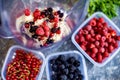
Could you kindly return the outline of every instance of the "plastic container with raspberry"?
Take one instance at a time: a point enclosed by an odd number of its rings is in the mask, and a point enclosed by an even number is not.
[[[5,59],[5,61],[2,68],[1,73],[2,79],[5,80],[15,80],[13,79],[18,80],[22,79],[29,80],[29,79],[36,80],[41,80],[45,65],[45,59],[44,55],[40,52],[38,52],[31,50],[18,46],[12,46],[8,51],[8,53]]]
[[[78,29],[73,33],[72,37],[72,41],[75,46],[81,51],[84,56],[88,58],[89,61],[90,59],[90,63],[91,62],[95,65],[101,67],[108,63],[111,59],[113,59],[115,55],[119,52],[120,46],[120,31],[118,27],[105,15],[101,12],[97,12],[95,13],[80,25]]]
[[[87,70],[85,60],[81,53],[80,53],[77,51],[69,51],[65,52],[62,52],[56,53],[49,55],[46,59],[46,66],[47,80],[74,80],[72,79],[81,80],[88,80]]]

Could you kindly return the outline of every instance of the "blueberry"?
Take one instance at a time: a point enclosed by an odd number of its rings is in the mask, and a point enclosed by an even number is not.
[[[83,75],[82,74],[78,74],[78,80],[83,80]]]
[[[70,64],[68,62],[64,62],[65,67],[68,68]]]
[[[51,12],[54,10],[50,7],[46,9],[50,12]]]
[[[67,62],[71,64],[73,64],[75,61],[76,60],[75,57],[72,57],[68,58]]]
[[[80,65],[80,61],[76,60],[75,59],[74,65],[75,67],[79,67]]]
[[[81,71],[77,68],[75,71],[75,73],[80,74],[81,74]]]
[[[62,12],[60,10],[56,12],[59,14]]]
[[[65,75],[61,75],[59,79],[62,80],[67,80],[67,76]]]

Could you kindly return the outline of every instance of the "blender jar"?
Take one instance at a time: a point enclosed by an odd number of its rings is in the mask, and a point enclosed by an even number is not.
[[[0,36],[4,38],[15,38],[13,39],[17,41],[16,42],[25,47],[37,50],[44,51],[48,51],[52,49],[53,51],[53,49],[57,49],[65,40],[67,40],[78,26],[79,25],[80,25],[85,18],[87,13],[88,1],[89,0],[0,0],[1,11],[0,12],[1,12],[1,16],[2,26],[0,28]],[[32,11],[33,11],[37,8],[44,8],[47,7],[59,7],[59,9],[65,12],[66,14],[67,12],[66,21],[69,26],[71,30],[71,33],[63,38],[61,41],[54,43],[46,47],[38,47],[34,46],[34,43],[32,39],[28,38],[25,37],[24,34],[22,34],[21,30],[17,30],[16,23],[15,23],[17,18],[22,15],[25,13],[23,13],[24,9],[28,8],[29,9]],[[27,41],[26,42],[26,43],[23,42]]]

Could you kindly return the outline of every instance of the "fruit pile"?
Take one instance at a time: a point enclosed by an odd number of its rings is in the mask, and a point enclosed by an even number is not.
[[[55,35],[60,35],[61,33],[61,29],[59,23],[60,22],[64,19],[63,18],[64,14],[59,10],[54,10],[50,7],[42,10],[37,9],[32,13],[32,11],[31,13],[29,9],[25,9],[25,10],[24,12],[25,16],[30,16],[32,14],[33,18],[33,21],[27,22],[29,21],[25,22],[25,23],[24,25],[26,29],[30,30],[29,31],[32,35],[31,37],[34,39],[38,39],[36,40],[44,42],[40,45],[40,47],[45,46],[54,42],[54,39],[52,37]],[[40,25],[36,25],[36,23],[38,24]]]
[[[14,59],[8,64],[6,76],[6,80],[36,80],[36,76],[38,75],[40,68],[42,64],[42,60],[39,59],[30,52],[24,52],[26,51],[19,49],[21,50],[16,50],[16,54]]]
[[[66,58],[66,56],[62,55],[57,56],[59,57],[50,60],[50,65],[52,72],[51,77],[52,79],[50,80],[82,80],[83,79],[83,75],[82,75],[80,70],[79,69],[80,65],[80,61],[78,60],[74,57],[70,57]]]
[[[101,18],[94,18],[89,21],[88,24],[78,31],[77,35],[75,37],[76,42],[77,42],[84,51],[95,61],[101,63],[103,60],[104,59],[110,55],[117,47],[118,49],[118,41],[120,40],[120,36],[117,36],[117,34],[115,30],[110,27],[112,26],[109,26],[107,22],[106,23],[103,17],[99,17]]]

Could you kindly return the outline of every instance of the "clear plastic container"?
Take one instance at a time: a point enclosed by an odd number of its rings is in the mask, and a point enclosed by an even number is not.
[[[22,49],[29,52],[33,52],[31,53],[36,56],[38,58],[43,61],[43,62],[40,68],[39,74],[37,76],[36,80],[41,80],[42,79],[43,71],[44,73],[45,63],[45,58],[43,54],[41,52],[35,51],[28,49],[18,46],[12,46],[8,51],[7,55],[4,62],[1,72],[2,79],[5,80],[6,80],[6,70],[8,66],[6,65],[9,63],[10,63],[15,55],[15,51],[18,49]]]
[[[80,70],[82,75],[83,75],[83,80],[88,80],[87,70],[85,60],[81,53],[80,53],[77,51],[67,51],[65,52],[60,52],[49,55],[46,59],[46,68],[47,80],[51,80],[51,73],[52,71],[51,70],[49,61],[52,59],[53,59],[59,56],[60,55],[64,55],[66,58],[69,57],[73,56],[80,61],[81,65],[80,63],[79,70]]]
[[[87,0],[61,0],[63,1],[59,0],[11,0],[13,1],[7,0],[0,0],[0,6],[2,22],[2,26],[0,26],[0,36],[4,38],[13,38],[17,41],[16,42],[23,46],[33,49],[46,51],[55,49],[59,47],[66,39],[68,39],[73,32],[82,21],[84,20],[87,13],[87,9],[89,1]],[[29,42],[25,44],[23,43],[26,38],[22,36],[24,35],[22,34],[16,30],[15,21],[16,23],[16,18],[21,15],[23,14],[23,10],[26,8],[28,8],[32,10],[30,11],[34,11],[35,8],[39,8],[37,7],[59,7],[59,8],[67,13],[66,20],[66,21],[68,24],[71,30],[71,32],[68,36],[65,36],[62,40],[58,42],[48,46],[49,47],[37,48],[32,44],[34,43],[31,39],[27,39],[27,42]]]
[[[95,18],[103,17],[108,24],[110,27],[111,25],[111,28],[115,30],[118,36],[119,34],[120,36],[120,29],[109,19],[106,15],[101,12],[97,12],[95,13],[90,17],[83,22],[79,27],[73,34],[71,38],[73,43],[80,51],[87,59],[95,65],[99,67],[101,67],[105,65],[111,60],[115,57],[115,54],[116,56],[120,49],[120,43],[119,41],[118,48],[115,49],[109,56],[110,57],[105,58],[102,62],[102,63],[95,62],[87,53],[83,50],[75,40],[75,36],[81,28],[83,28],[92,18],[97,17]]]

